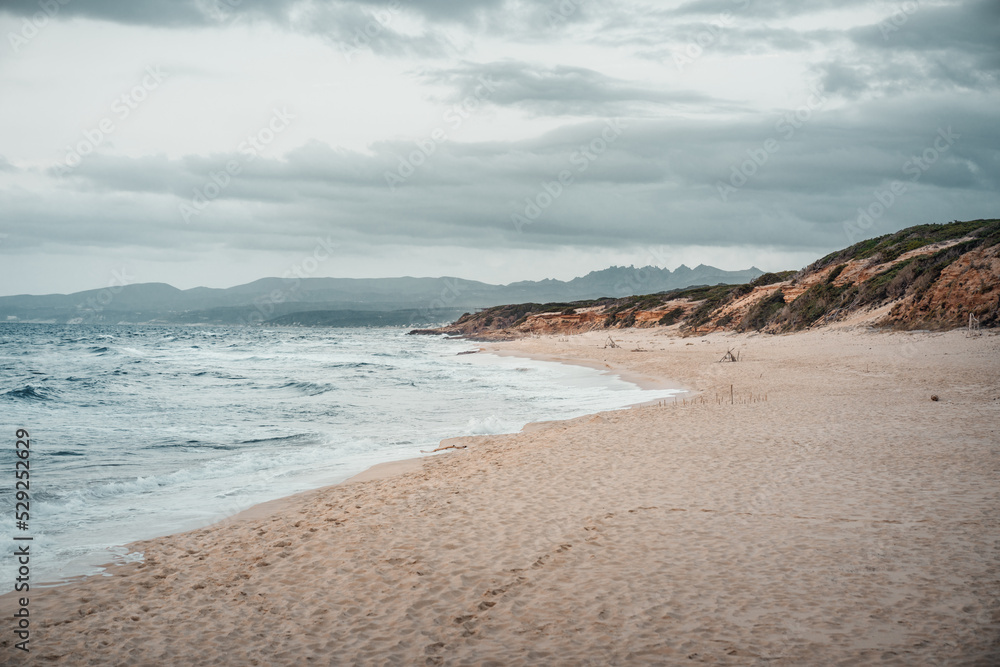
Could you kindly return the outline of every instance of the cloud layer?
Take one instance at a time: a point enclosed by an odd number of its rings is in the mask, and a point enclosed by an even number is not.
[[[374,273],[394,275],[401,266],[385,260],[384,248],[418,247],[428,275],[444,274],[455,252],[481,253],[483,273],[466,277],[498,281],[517,279],[498,267],[504,254],[551,252],[553,257],[592,257],[588,266],[552,265],[553,274],[564,278],[601,267],[609,250],[642,263],[643,247],[715,248],[731,262],[733,248],[742,248],[743,265],[761,264],[760,255],[789,261],[912,224],[998,215],[1000,171],[1000,129],[995,121],[1000,94],[1000,6],[993,2],[908,2],[873,11],[870,3],[699,0],[664,6],[567,0],[561,2],[408,0],[389,2],[68,2],[32,32],[24,26],[41,22],[38,3],[16,0],[1,9],[13,57],[0,64],[0,77],[43,99],[18,67],[32,65],[38,73],[70,52],[71,44],[46,40],[42,33],[106,30],[125,48],[145,35],[192,35],[203,50],[208,35],[222,48],[252,40],[268,57],[263,67],[286,73],[294,112],[267,90],[237,81],[204,50],[188,70],[175,66],[174,89],[138,106],[132,126],[89,147],[86,139],[102,119],[82,116],[72,144],[35,151],[30,143],[0,159],[0,253],[42,259],[84,252],[89,266],[126,253],[142,266],[158,266],[156,276],[183,284],[184,267],[165,256],[216,266],[200,276],[226,276],[225,256],[295,254],[319,236],[332,236],[358,256],[371,255]],[[254,133],[181,153],[172,138],[197,131],[169,118],[199,118],[226,127],[198,98],[206,84],[215,93],[276,101]],[[345,114],[372,139],[347,147],[350,125],[323,125],[319,108]],[[26,291],[21,262],[13,261],[0,291]],[[187,62],[180,46],[157,51],[157,58]],[[75,282],[70,268],[49,280],[54,287]],[[289,53],[288,44],[320,45],[306,56]],[[319,73],[331,80],[330,89],[306,83]],[[871,209],[879,212],[865,227],[857,223]],[[894,181],[903,186],[886,205]]]

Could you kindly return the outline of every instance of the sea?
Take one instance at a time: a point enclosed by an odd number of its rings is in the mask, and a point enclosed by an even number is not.
[[[103,565],[142,559],[125,545],[133,541],[203,527],[265,501],[340,482],[377,463],[416,457],[447,437],[518,432],[528,422],[569,418],[672,396],[671,390],[644,391],[622,379],[590,368],[479,353],[477,343],[431,336],[408,336],[406,329],[372,329],[57,325],[0,322],[0,545],[13,545],[15,536],[31,538],[30,585],[62,583],[83,575],[109,574]],[[15,520],[16,433],[20,428],[29,434],[28,520],[20,527]],[[4,558],[0,567],[0,592],[14,589],[15,559]]]

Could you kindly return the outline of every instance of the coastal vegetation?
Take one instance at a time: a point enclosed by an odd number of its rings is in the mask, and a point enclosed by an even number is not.
[[[992,219],[915,226],[858,243],[825,256],[800,271],[765,273],[749,283],[706,285],[642,295],[560,303],[531,303],[499,306],[463,315],[456,323],[434,331],[484,338],[509,338],[538,333],[568,333],[600,328],[675,327],[682,334],[693,335],[723,330],[783,333],[848,320],[877,327],[901,329],[945,329],[964,325],[972,314],[984,326],[998,326],[1000,315],[1000,220]]]

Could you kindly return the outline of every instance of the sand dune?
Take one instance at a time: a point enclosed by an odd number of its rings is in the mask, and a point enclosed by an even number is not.
[[[706,663],[742,665],[988,665],[1000,662],[1000,335],[815,332],[778,337],[717,335],[683,340],[652,329],[623,333],[619,350],[602,348],[607,333],[489,345],[510,352],[597,363],[614,370],[680,381],[701,394],[684,403],[636,408],[536,426],[520,434],[462,439],[468,446],[406,465],[400,474],[321,489],[209,528],[135,544],[146,560],[103,578],[32,594],[32,653],[25,661],[4,632],[0,654],[6,661],[36,664],[236,664],[659,665]],[[739,364],[715,363],[732,346],[742,352]]]

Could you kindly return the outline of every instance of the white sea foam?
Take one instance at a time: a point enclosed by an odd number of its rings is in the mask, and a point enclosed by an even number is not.
[[[669,392],[647,392],[592,369],[481,354],[458,356],[470,348],[466,342],[407,336],[400,330],[286,330],[161,327],[71,327],[24,326],[11,328],[0,351],[0,399],[9,422],[24,425],[32,434],[32,532],[39,550],[32,562],[34,577],[49,579],[94,572],[96,564],[111,560],[127,542],[204,525],[263,501],[342,480],[376,463],[415,456],[447,437],[515,432],[528,422],[567,418],[665,396]],[[0,520],[0,540],[9,541],[14,528],[11,515]],[[33,401],[22,389],[30,384],[49,398]],[[12,507],[11,489],[0,490],[0,502]],[[13,582],[8,560],[0,580]]]

